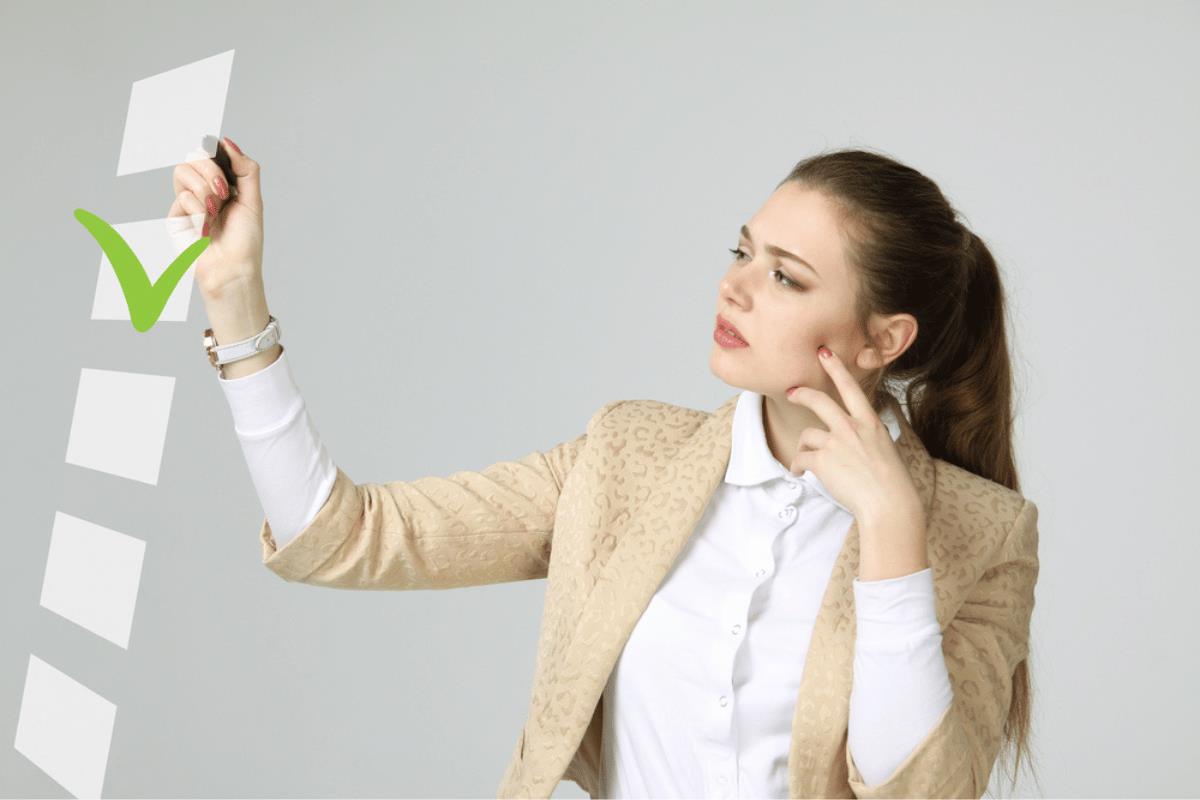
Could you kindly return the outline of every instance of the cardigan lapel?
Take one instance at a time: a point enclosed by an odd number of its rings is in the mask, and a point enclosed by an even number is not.
[[[815,623],[795,706],[789,755],[789,797],[854,797],[848,786],[848,768],[845,750],[848,727],[848,708],[852,685],[856,619],[852,582],[858,572],[860,549],[858,524],[856,519],[848,530],[842,549],[837,558]],[[902,429],[896,445],[920,496],[928,520],[935,489],[935,471],[933,461],[903,413],[897,400],[888,398]]]
[[[702,420],[692,435],[673,453],[666,453],[647,470],[626,477],[622,487],[631,497],[645,483],[645,499],[632,513],[585,600],[559,669],[552,673],[541,725],[554,740],[551,752],[524,776],[532,793],[547,796],[571,760],[592,718],[617,658],[644,610],[690,536],[715,491],[723,479],[731,450],[732,419],[738,398],[736,394]]]
[[[690,537],[725,474],[731,450],[732,418],[740,392],[704,419],[685,443],[641,479],[649,483],[645,501],[634,510],[587,597],[559,668],[551,674],[546,704],[536,722],[555,743],[525,778],[532,793],[549,793],[571,760],[592,718],[614,665],[636,623]],[[851,580],[858,574],[858,530],[855,522],[835,563],[815,626],[795,709],[788,762],[790,796],[828,795],[846,784],[847,766],[839,748],[845,737],[852,670],[854,615]],[[896,443],[928,512],[933,493],[933,468],[930,458],[893,398],[902,433]]]

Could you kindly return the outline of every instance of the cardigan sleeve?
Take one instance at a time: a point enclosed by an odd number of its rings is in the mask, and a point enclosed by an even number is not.
[[[584,433],[544,451],[534,451],[518,459],[493,463],[479,471],[459,471],[447,476],[428,476],[409,481],[357,484],[338,467],[331,491],[315,517],[290,541],[277,547],[268,518],[259,526],[263,563],[285,580],[335,588],[374,590],[443,589],[546,577],[555,517],[562,484],[585,446],[588,429],[623,401],[607,403],[592,416]]]
[[[1011,703],[1012,677],[1016,666],[1027,657],[1035,585],[1039,569],[1038,554],[1037,506],[1026,499],[1003,541],[943,633],[942,649],[954,698],[932,730],[882,783],[868,784],[847,747],[848,783],[856,798],[933,797],[981,797],[987,789]]]
[[[933,728],[954,698],[942,653],[942,635],[936,614],[932,567],[908,575],[873,581],[853,580],[857,624],[847,746],[868,784],[882,783]]]

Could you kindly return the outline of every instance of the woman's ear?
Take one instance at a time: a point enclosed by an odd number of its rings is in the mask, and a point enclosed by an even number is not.
[[[866,369],[877,369],[885,366],[901,356],[915,341],[918,329],[916,318],[911,314],[899,313],[891,316],[873,315],[871,323],[871,336],[873,343],[869,343],[862,348],[855,360],[856,365]]]

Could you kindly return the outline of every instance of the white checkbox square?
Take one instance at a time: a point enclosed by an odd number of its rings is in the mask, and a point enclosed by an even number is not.
[[[128,647],[145,551],[145,541],[63,512],[56,511],[40,601],[42,606],[123,648]]]
[[[113,703],[44,661],[30,654],[18,718],[14,748],[73,796],[79,798],[100,798],[103,787],[117,708]]]
[[[199,238],[204,220],[203,214],[130,222],[110,225],[129,246],[140,262],[151,284],[156,284],[175,258]],[[100,263],[91,314],[92,320],[131,320],[129,308],[122,285],[104,249],[99,247]],[[187,321],[194,282],[194,263],[181,275],[156,321]]]
[[[172,376],[83,368],[81,371],[65,459],[68,463],[156,485],[167,431],[175,381]]]
[[[210,156],[215,155],[231,75],[234,50],[227,51],[136,81],[132,85],[116,175],[121,176],[176,165],[188,159],[189,152],[201,146]]]

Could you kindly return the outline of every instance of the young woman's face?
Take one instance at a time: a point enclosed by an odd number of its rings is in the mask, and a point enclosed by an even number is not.
[[[836,388],[818,359],[818,347],[825,345],[838,354],[852,370],[865,340],[853,319],[855,295],[832,206],[822,194],[790,181],[777,189],[742,229],[734,258],[719,286],[717,314],[734,325],[749,346],[733,349],[713,341],[709,368],[721,381],[787,402],[787,389],[799,385],[820,389],[838,399]],[[772,246],[787,251],[811,265],[812,269],[789,257],[771,252]]]

